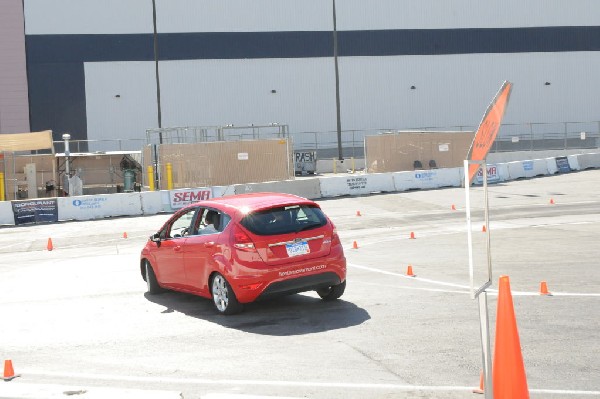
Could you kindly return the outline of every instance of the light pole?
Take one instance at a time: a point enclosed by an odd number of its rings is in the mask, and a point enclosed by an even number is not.
[[[339,79],[338,60],[338,41],[337,36],[336,5],[335,0],[332,0],[333,4],[333,37],[334,55],[335,75],[336,97],[336,106],[337,128],[338,154],[340,161],[344,161],[343,160],[341,137],[341,127],[340,104]]]
[[[156,4],[156,0],[152,0],[153,16],[153,46],[154,50],[155,72],[156,81],[157,103],[157,110],[158,128],[161,129],[162,127],[161,102],[160,88],[159,69],[158,60],[159,56],[158,49],[157,21]],[[159,130],[159,143],[162,144],[162,131]]]

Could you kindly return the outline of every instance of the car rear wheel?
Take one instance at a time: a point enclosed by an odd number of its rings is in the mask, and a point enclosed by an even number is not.
[[[211,291],[215,308],[219,313],[228,315],[237,313],[242,310],[242,305],[238,302],[234,292],[230,285],[222,275],[217,273],[212,280],[211,287]]]
[[[319,289],[316,291],[320,297],[324,300],[335,300],[341,297],[345,290],[346,285],[346,281],[342,282],[342,283],[324,288]]]
[[[159,285],[155,274],[151,265],[149,261],[145,261],[145,274],[147,286],[147,292],[150,294],[158,294],[164,291]]]

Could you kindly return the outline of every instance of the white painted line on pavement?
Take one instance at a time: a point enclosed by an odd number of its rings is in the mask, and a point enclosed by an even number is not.
[[[147,390],[124,388],[94,387],[88,387],[80,385],[37,384],[27,383],[11,383],[9,384],[2,384],[0,387],[0,399],[8,398],[13,399],[36,399],[40,398],[51,399],[55,399],[71,397],[82,397],[88,399],[102,399],[106,398],[117,399],[182,399],[181,392],[160,390]]]
[[[72,373],[42,372],[29,371],[25,370],[22,375],[33,375],[51,377],[71,378],[95,380],[110,381],[154,383],[186,385],[223,385],[229,387],[237,385],[252,386],[304,387],[313,388],[333,388],[366,389],[405,391],[472,391],[475,386],[435,386],[382,383],[378,384],[374,383],[357,383],[301,381],[245,380],[217,379],[179,378],[151,377],[122,376],[118,375]],[[592,390],[588,391],[584,390],[564,390],[530,389],[531,393],[553,393],[565,395],[593,395],[600,396],[600,391]]]
[[[347,266],[377,273],[394,276],[416,281],[438,285],[461,288],[469,290],[469,286],[423,278],[417,276],[415,277],[408,276],[404,274],[378,269],[353,263],[347,263]],[[551,296],[576,297],[600,297],[600,293],[580,293],[558,292],[551,292]],[[543,296],[538,292],[516,291],[511,291],[512,296]],[[428,291],[433,291],[464,294],[469,294],[469,291],[443,290],[435,290],[416,287],[412,288],[416,290],[420,289]],[[489,288],[487,291],[490,295],[498,295],[498,290]]]

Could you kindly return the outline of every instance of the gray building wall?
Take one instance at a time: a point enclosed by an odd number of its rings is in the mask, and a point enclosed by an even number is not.
[[[0,14],[0,133],[14,133],[29,132],[29,110],[25,54],[24,21],[22,0],[2,0]]]
[[[339,63],[342,129],[404,129],[434,126],[442,128],[477,126],[488,104],[505,79],[515,84],[504,123],[598,121],[600,114],[595,106],[600,77],[594,70],[600,60],[600,4],[595,0],[511,0],[491,4],[473,0],[401,2],[396,0],[337,0],[337,24],[340,41]],[[162,113],[163,127],[205,125],[287,123],[299,142],[304,131],[328,131],[336,129],[331,2],[322,0],[228,0],[157,0]],[[32,125],[56,127],[55,135],[69,130],[75,138],[106,139],[145,139],[145,129],[157,127],[156,83],[154,74],[151,2],[144,0],[53,0],[25,0],[29,71],[32,97]]]

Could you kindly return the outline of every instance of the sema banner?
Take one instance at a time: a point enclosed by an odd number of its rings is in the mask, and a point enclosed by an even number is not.
[[[500,180],[500,176],[497,165],[487,165],[487,182],[490,183],[498,183]],[[477,184],[483,184],[483,169],[480,167],[477,172],[475,182]]]
[[[58,208],[56,199],[45,199],[42,200],[11,201],[14,217],[15,226],[16,225],[31,223],[54,222],[58,222]]]
[[[172,209],[176,209],[181,208],[192,203],[212,198],[212,193],[211,188],[204,187],[203,188],[172,190],[169,193],[170,201],[170,205]]]

